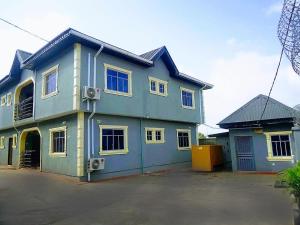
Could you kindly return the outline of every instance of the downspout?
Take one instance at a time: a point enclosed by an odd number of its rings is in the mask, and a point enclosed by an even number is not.
[[[95,89],[96,87],[96,73],[97,75],[96,68],[96,62],[97,58],[102,51],[104,47],[102,44],[100,48],[97,52],[94,57],[94,75],[93,80],[94,84],[93,85]],[[91,118],[95,115],[96,111],[96,101],[94,101],[93,104],[93,110],[91,114],[88,118],[88,130],[90,125],[90,122]],[[92,153],[94,156],[94,119],[92,119]],[[88,148],[88,160],[90,160],[91,152],[91,147],[90,142]],[[88,171],[88,182],[90,182],[90,171]],[[88,138],[89,142],[91,138],[88,131]]]
[[[205,121],[204,115],[204,111],[203,107],[204,109],[203,98],[203,91],[205,87],[206,89],[207,85],[205,84],[201,89],[200,87],[199,93],[200,109],[201,118],[200,125],[199,124],[197,124],[196,141],[197,145],[199,144],[198,135],[198,130],[199,126],[204,123]]]

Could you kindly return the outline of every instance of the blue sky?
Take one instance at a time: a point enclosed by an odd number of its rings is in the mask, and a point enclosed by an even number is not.
[[[66,28],[71,27],[102,40],[138,54],[161,46],[166,45],[179,69],[200,79],[214,84],[215,88],[205,93],[205,105],[207,124],[214,125],[243,104],[260,93],[266,94],[273,78],[281,47],[277,38],[276,31],[281,9],[282,1],[274,0],[253,0],[249,1],[241,0],[212,0],[208,1],[200,0],[185,1],[181,0],[157,0],[147,1],[139,0],[81,1],[3,1],[0,16],[42,36],[47,39],[51,39]],[[16,49],[21,49],[33,52],[40,48],[44,43],[0,21],[0,77],[8,73]],[[299,103],[300,85],[299,77],[293,72],[288,61],[284,60],[274,91],[273,97],[291,106]],[[218,131],[206,128],[200,128],[205,134]]]

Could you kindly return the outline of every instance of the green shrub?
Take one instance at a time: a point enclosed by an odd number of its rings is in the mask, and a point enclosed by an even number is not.
[[[285,170],[282,177],[282,181],[285,181],[288,185],[291,190],[291,191],[295,196],[299,198],[300,196],[300,163],[298,163],[295,167]]]

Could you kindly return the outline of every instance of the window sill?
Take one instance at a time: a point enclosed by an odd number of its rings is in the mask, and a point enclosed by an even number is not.
[[[63,158],[67,156],[66,153],[50,153],[50,155],[49,153],[50,157],[59,157]]]
[[[165,94],[157,92],[151,91],[150,92],[151,94],[160,96],[165,97],[169,96],[168,95],[167,93]]]
[[[293,160],[293,157],[267,157],[267,160],[270,161],[289,161]]]
[[[42,95],[41,97],[42,99],[46,99],[57,95],[58,93],[58,91],[54,91],[56,92],[53,92],[47,95]]]
[[[178,148],[179,151],[190,151],[192,149],[189,147],[185,148]]]
[[[164,144],[166,142],[162,141],[164,142],[146,142],[146,144]]]
[[[103,156],[108,155],[121,155],[128,154],[129,151],[127,150],[120,150],[118,151],[100,151],[99,154],[101,155],[105,155]]]
[[[192,107],[182,105],[182,108],[191,110],[195,110],[195,107],[194,106]]]
[[[110,94],[118,95],[121,96],[132,97],[132,93],[126,93],[114,91],[108,89],[104,89],[104,92]]]

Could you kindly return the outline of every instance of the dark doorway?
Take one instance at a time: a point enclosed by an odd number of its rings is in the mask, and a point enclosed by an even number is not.
[[[8,165],[12,165],[12,161],[13,149],[13,138],[9,138],[8,153]]]
[[[29,167],[36,168],[40,167],[40,136],[38,131],[31,131],[33,132],[29,132],[26,137],[25,148],[24,157],[24,161],[23,163],[24,167]]]

